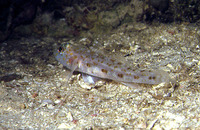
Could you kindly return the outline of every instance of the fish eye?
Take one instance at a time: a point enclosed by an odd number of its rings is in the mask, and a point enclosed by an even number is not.
[[[64,51],[66,47],[70,47],[71,44],[69,43],[64,43],[66,44],[62,44],[58,49],[58,52],[61,53]]]
[[[58,51],[60,54],[63,50],[63,47],[59,47]]]

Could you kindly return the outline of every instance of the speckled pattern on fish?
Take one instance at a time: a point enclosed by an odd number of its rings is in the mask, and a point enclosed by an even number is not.
[[[164,82],[169,82],[170,79],[168,74],[164,71],[160,70],[149,70],[133,69],[125,64],[110,57],[106,57],[83,46],[71,45],[73,44],[68,43],[64,44],[54,53],[57,60],[66,67],[71,70],[71,74],[70,77],[72,75],[74,71],[76,71],[87,74],[88,75],[100,78],[109,79],[126,84],[135,83],[156,84],[158,84]]]

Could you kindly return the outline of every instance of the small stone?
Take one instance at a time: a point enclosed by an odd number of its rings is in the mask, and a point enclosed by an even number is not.
[[[20,109],[25,109],[26,107],[26,105],[24,104],[20,104]]]
[[[58,129],[68,129],[70,127],[68,126],[64,123],[61,124],[60,125],[59,124]]]
[[[174,70],[174,67],[170,64],[168,64],[167,67],[168,67],[172,70]]]
[[[73,118],[71,112],[68,112],[67,115],[68,120],[73,121]]]
[[[62,101],[59,99],[57,100],[53,103],[58,104]]]
[[[48,104],[47,107],[49,109],[54,109],[54,108],[53,104]]]

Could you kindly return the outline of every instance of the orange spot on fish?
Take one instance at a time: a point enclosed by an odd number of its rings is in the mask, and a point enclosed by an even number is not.
[[[126,72],[126,69],[122,69],[122,71]]]
[[[107,74],[108,71],[104,69],[101,69],[102,72]]]
[[[73,59],[71,57],[69,60],[68,58],[68,62],[70,65],[73,61]]]
[[[118,74],[118,77],[123,78],[123,74]]]
[[[107,63],[108,66],[111,66],[113,64]]]
[[[139,76],[134,75],[134,79],[139,79]]]
[[[120,62],[116,63],[119,65],[122,65],[122,63]]]
[[[154,76],[149,76],[149,80],[155,80],[157,78]]]
[[[98,65],[96,62],[93,62],[93,63],[95,66]]]
[[[118,68],[118,66],[114,66],[114,68]]]
[[[73,58],[76,59],[78,58],[76,54]]]
[[[110,59],[110,61],[114,63],[116,61],[114,59]]]
[[[87,63],[87,65],[86,63],[87,67],[91,67],[91,64]]]

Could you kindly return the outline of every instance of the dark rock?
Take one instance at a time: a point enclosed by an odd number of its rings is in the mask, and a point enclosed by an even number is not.
[[[156,9],[162,12],[165,12],[169,7],[169,0],[149,0],[149,4],[155,8]]]

